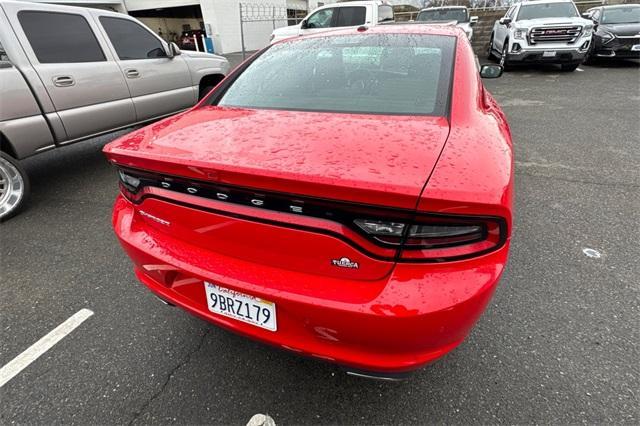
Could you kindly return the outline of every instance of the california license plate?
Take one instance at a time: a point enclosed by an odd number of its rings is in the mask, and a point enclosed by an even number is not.
[[[544,51],[543,53],[543,57],[555,57],[556,55],[556,51]]]
[[[272,331],[277,331],[276,310],[275,303],[253,296],[242,293],[207,282],[204,282],[208,309],[212,312],[225,316]]]
[[[633,45],[631,49],[633,51],[640,51],[640,44],[636,44],[638,45]]]

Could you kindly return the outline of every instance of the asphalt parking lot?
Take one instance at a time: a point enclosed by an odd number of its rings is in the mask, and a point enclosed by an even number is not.
[[[509,266],[494,299],[467,341],[452,353],[403,382],[377,382],[347,376],[335,367],[255,343],[159,303],[134,277],[130,264],[111,231],[110,214],[117,187],[115,172],[105,161],[99,149],[113,137],[104,137],[29,159],[24,163],[30,175],[33,191],[28,210],[0,226],[1,279],[0,367],[83,307],[96,313],[0,389],[0,423],[185,423],[244,424],[256,413],[269,413],[278,424],[487,423],[639,423],[640,397],[640,261],[640,64],[629,61],[609,68],[583,66],[574,73],[561,73],[554,67],[516,70],[486,84],[507,112],[514,138],[516,155],[516,225]],[[596,249],[601,257],[586,257],[584,248]]]

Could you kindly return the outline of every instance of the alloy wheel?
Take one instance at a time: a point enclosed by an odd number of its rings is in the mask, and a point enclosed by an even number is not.
[[[0,219],[1,219],[7,216],[20,205],[25,193],[25,182],[21,173],[13,164],[0,155]]]

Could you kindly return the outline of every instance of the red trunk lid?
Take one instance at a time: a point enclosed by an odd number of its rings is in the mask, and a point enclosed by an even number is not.
[[[106,155],[119,165],[210,182],[265,191],[407,209],[414,209],[421,191],[441,152],[449,131],[447,119],[440,117],[418,117],[344,114],[203,107],[131,133],[105,147]],[[333,277],[366,280],[379,279],[392,269],[394,262],[377,257],[365,240],[342,225],[325,220],[297,216],[290,220],[300,222],[294,227],[279,226],[267,217],[270,213],[263,208],[242,206],[180,194],[181,206],[146,198],[136,209],[144,211],[137,219],[155,232],[162,231],[202,249],[270,266]],[[203,206],[203,211],[184,206],[185,202]],[[283,221],[289,221],[287,213],[277,213]],[[324,232],[314,232],[313,227],[324,228]],[[358,267],[344,267],[347,261]]]

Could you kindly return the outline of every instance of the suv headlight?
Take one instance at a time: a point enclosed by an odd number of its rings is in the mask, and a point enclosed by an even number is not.
[[[583,29],[583,36],[589,36],[592,34],[593,30],[593,26],[591,25],[586,25]]]
[[[525,29],[520,28],[516,28],[514,31],[514,36],[513,34],[514,39],[518,39],[523,40],[525,37],[527,30]]]

